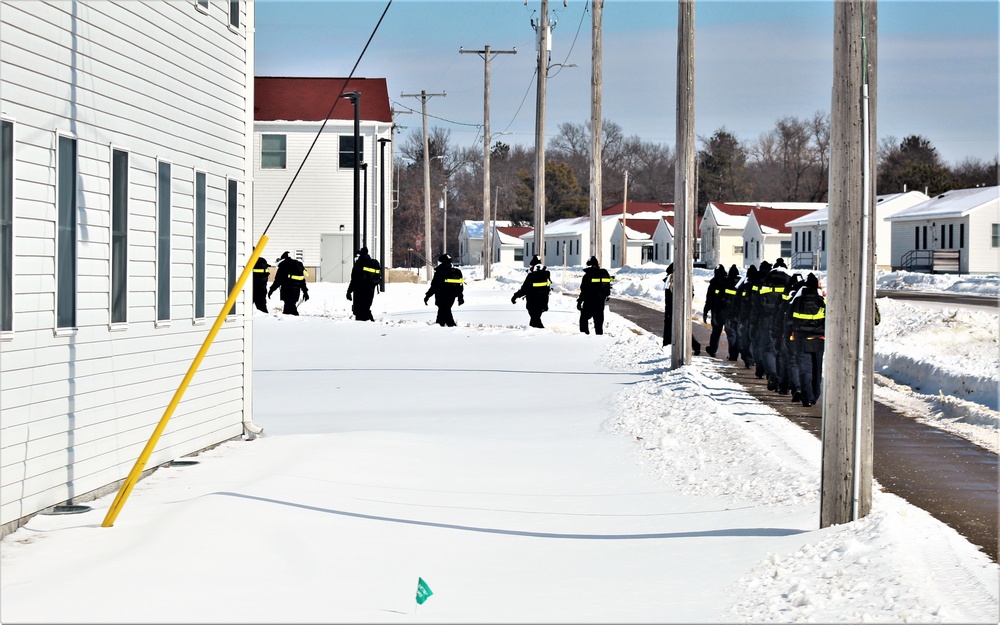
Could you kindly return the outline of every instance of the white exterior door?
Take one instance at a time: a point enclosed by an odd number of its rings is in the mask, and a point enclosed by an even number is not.
[[[353,243],[353,239],[350,233],[321,234],[321,257],[318,281],[337,283],[345,283],[349,282],[354,260],[350,251]]]

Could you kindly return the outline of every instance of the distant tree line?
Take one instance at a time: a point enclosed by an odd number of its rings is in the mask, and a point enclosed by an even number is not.
[[[708,201],[827,202],[830,153],[830,118],[819,111],[809,118],[784,117],[754,141],[743,141],[722,127],[709,137],[699,136],[697,195],[698,213],[703,213]],[[998,158],[989,163],[970,157],[952,167],[943,162],[930,141],[916,134],[900,140],[886,136],[877,147],[877,191],[879,195],[915,190],[935,195],[950,189],[998,185]],[[447,185],[447,252],[458,256],[458,233],[463,221],[483,219],[483,156],[481,147],[459,148],[452,145],[450,131],[436,127],[430,130],[432,262],[441,253],[444,213],[441,208],[444,189]],[[623,200],[625,171],[628,171],[628,201],[674,202],[675,153],[670,146],[625,136],[620,126],[607,120],[603,126],[602,163],[603,171],[602,208]],[[546,147],[546,221],[589,214],[590,139],[589,123],[562,123]],[[405,138],[396,154],[396,190],[393,230],[393,254],[396,264],[422,265],[426,250],[424,232],[423,135],[416,130]],[[491,218],[532,226],[534,219],[535,148],[497,142],[491,146]]]

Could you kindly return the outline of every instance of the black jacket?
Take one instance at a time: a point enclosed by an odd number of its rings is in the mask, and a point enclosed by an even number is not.
[[[612,278],[606,269],[592,266],[588,266],[584,272],[580,288],[580,294],[577,302],[586,305],[603,305],[606,300],[610,297]]]
[[[461,270],[456,267],[452,266],[450,262],[442,262],[435,269],[429,288],[425,294],[425,300],[434,294],[436,306],[451,306],[457,298],[461,304],[463,300],[464,288],[464,279]]]
[[[361,291],[373,293],[380,283],[381,275],[381,266],[379,262],[366,253],[362,253],[358,257],[352,269],[351,277],[346,294],[350,295],[355,291]]]
[[[276,289],[280,289],[280,298],[284,301],[297,301],[302,293],[309,294],[305,279],[305,271],[303,263],[290,257],[286,257],[278,262],[273,283],[269,291],[270,296]]]
[[[536,266],[533,270],[528,273],[521,287],[514,295],[512,299],[515,300],[522,296],[526,298],[526,305],[529,307],[540,307],[547,310],[551,283],[550,273],[545,266]]]

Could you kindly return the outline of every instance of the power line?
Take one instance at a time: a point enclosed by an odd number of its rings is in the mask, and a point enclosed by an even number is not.
[[[460,122],[437,116],[431,114],[427,114],[428,117],[440,120],[452,124],[480,128],[483,124]],[[421,113],[421,111],[409,107],[394,100],[391,102],[413,113]]]
[[[393,1],[389,0],[383,12],[374,28],[358,58],[335,99],[333,104],[324,119],[318,131],[304,157],[277,206],[270,220],[260,236],[264,236],[270,227],[298,177],[330,118],[337,103],[343,96],[347,87],[348,82],[352,79],[356,70],[381,24]]]

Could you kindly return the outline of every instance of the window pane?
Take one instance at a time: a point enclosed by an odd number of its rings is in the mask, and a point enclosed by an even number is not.
[[[112,239],[111,316],[112,323],[124,323],[127,319],[127,266],[128,238],[128,188],[129,156],[127,152],[114,149],[112,159]]]
[[[170,311],[171,215],[171,164],[159,162],[157,188],[158,192],[157,215],[157,319],[162,320],[170,319]]]
[[[992,247],[995,248],[1000,247],[1000,224],[992,224]]]
[[[354,135],[342,135],[339,137],[340,151],[339,168],[354,168]],[[362,161],[364,160],[363,156],[364,148],[364,137],[359,137],[359,155]]]
[[[3,121],[0,125],[0,330],[13,330],[13,307],[12,303],[13,291],[13,255],[12,251],[13,231],[13,122]]]
[[[57,327],[74,327],[76,323],[76,184],[77,173],[76,140],[68,137],[59,137],[58,145],[57,200],[57,286],[56,323]]]
[[[240,0],[230,0],[230,20],[229,20],[231,27],[238,28],[240,24]]]
[[[286,166],[286,135],[261,135],[261,169],[267,169],[271,168],[284,169]]]
[[[195,225],[194,308],[194,318],[201,318],[205,317],[206,229],[206,210],[207,177],[204,172],[197,172],[196,176],[195,193]]]
[[[237,277],[237,201],[238,181],[234,180],[228,180],[227,208],[227,298],[236,284]],[[235,306],[228,313],[233,314],[235,310]]]

